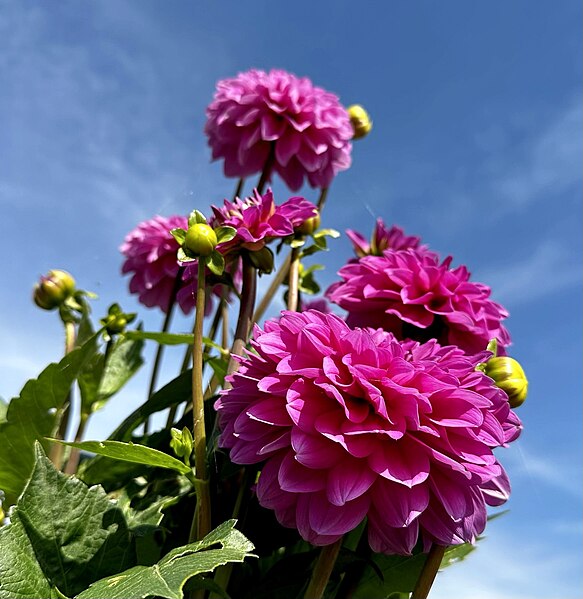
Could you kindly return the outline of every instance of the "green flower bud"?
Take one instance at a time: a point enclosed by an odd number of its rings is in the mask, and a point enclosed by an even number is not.
[[[124,332],[128,324],[134,321],[137,315],[136,313],[124,313],[118,303],[113,303],[108,309],[108,315],[104,318],[100,319],[100,323],[105,326],[106,330],[109,335],[119,334]]]
[[[50,270],[47,275],[41,277],[40,282],[34,286],[33,295],[33,299],[37,306],[46,310],[52,310],[57,308],[63,304],[66,300],[72,296],[75,291],[75,281],[71,275],[67,272],[62,270]]]
[[[364,137],[369,134],[372,128],[372,122],[366,110],[361,105],[351,105],[347,109],[354,131],[353,139],[359,139]]]
[[[300,225],[294,230],[301,235],[310,235],[317,231],[320,226],[320,217],[319,213],[312,217],[309,218]]]
[[[186,233],[184,244],[184,249],[197,256],[208,257],[213,251],[218,243],[216,235],[214,231],[209,225],[202,223],[198,223],[189,227]]]
[[[257,251],[252,251],[248,252],[249,259],[253,265],[257,269],[260,274],[268,274],[272,272],[274,267],[274,256],[272,251],[268,247],[264,247]]]
[[[505,356],[500,356],[492,358],[486,362],[484,369],[485,374],[494,380],[497,386],[507,393],[509,399],[509,403],[512,408],[516,408],[524,402],[527,396],[528,382],[525,374],[519,362],[512,358]]]

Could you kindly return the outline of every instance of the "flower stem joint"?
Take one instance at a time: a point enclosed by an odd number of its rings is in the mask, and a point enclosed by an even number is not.
[[[494,380],[497,386],[503,390],[508,395],[509,403],[512,408],[517,408],[524,402],[527,396],[528,386],[528,381],[524,372],[519,362],[510,357],[504,356],[498,356],[490,359],[486,362],[484,369],[485,374]]]
[[[34,286],[33,295],[33,299],[36,305],[42,309],[47,310],[53,310],[58,308],[68,299],[73,296],[75,289],[75,280],[69,273],[63,270],[50,270],[46,276],[42,276],[39,283]]]

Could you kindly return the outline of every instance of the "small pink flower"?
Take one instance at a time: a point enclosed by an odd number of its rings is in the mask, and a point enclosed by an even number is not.
[[[465,266],[450,269],[451,257],[440,263],[437,254],[428,251],[388,249],[379,256],[366,256],[344,266],[338,273],[343,280],[333,284],[326,292],[326,298],[348,311],[347,321],[350,326],[364,326],[379,327],[392,332],[400,339],[410,338],[421,341],[433,338],[444,344],[457,345],[469,354],[484,350],[491,339],[496,338],[501,349],[510,344],[510,335],[501,322],[509,315],[503,307],[490,299],[490,288],[483,284],[469,281],[470,274]]]
[[[174,228],[187,228],[187,217],[173,216],[167,217],[157,216],[152,219],[142,222],[126,236],[120,250],[126,259],[122,267],[122,274],[133,273],[129,287],[130,293],[137,294],[140,302],[147,307],[158,307],[166,314],[179,269],[177,258],[178,244],[169,232]],[[185,271],[177,300],[182,311],[187,314],[194,309],[195,301],[191,292],[192,284]]]
[[[399,250],[410,249],[426,250],[426,246],[420,246],[420,238],[415,236],[406,236],[400,227],[393,226],[388,230],[381,217],[377,218],[370,242],[361,234],[356,231],[350,229],[345,232],[352,242],[355,253],[359,258],[368,255],[382,255],[383,251],[387,249]]]
[[[234,227],[237,232],[235,237],[230,241],[216,246],[220,252],[225,254],[239,247],[252,251],[261,250],[271,239],[286,237],[294,233],[294,229],[310,218],[317,214],[317,209],[312,203],[301,197],[293,197],[279,206],[275,205],[272,191],[268,190],[263,196],[255,190],[254,195],[243,200],[237,198],[232,202],[225,200],[222,208],[212,207],[214,215],[211,221],[212,226],[225,225]]]
[[[219,81],[214,98],[208,108],[205,129],[212,152],[212,160],[224,159],[224,173],[230,177],[245,177],[261,172],[265,166],[273,146],[273,170],[279,174],[291,190],[298,190],[306,178],[312,187],[327,188],[337,173],[348,168],[351,163],[351,140],[354,134],[349,115],[335,95],[313,85],[309,79],[301,78],[282,70],[272,70],[268,73],[261,70],[251,70],[236,77]]]
[[[229,378],[232,388],[223,392],[216,404],[221,432],[220,445],[230,449],[231,460],[239,464],[262,464],[256,491],[260,504],[273,510],[281,525],[296,528],[304,539],[316,545],[331,544],[368,517],[368,537],[371,548],[376,552],[410,554],[420,536],[426,549],[433,543],[445,545],[473,542],[486,525],[486,505],[500,505],[509,497],[510,487],[505,472],[492,451],[519,437],[521,422],[510,409],[507,396],[487,376],[474,368],[490,354],[486,352],[470,357],[455,347],[397,341],[392,334],[379,330],[350,329],[340,317],[311,310],[299,313],[283,312],[279,320],[266,322],[264,331],[256,327],[252,344],[255,351],[240,359],[240,369]]]

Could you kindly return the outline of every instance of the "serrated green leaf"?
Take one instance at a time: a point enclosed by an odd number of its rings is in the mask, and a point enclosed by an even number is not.
[[[236,521],[230,520],[221,525],[202,540],[171,551],[155,565],[150,567],[138,566],[116,576],[106,578],[95,583],[75,598],[80,599],[144,599],[152,595],[170,599],[183,599],[182,589],[187,580],[202,573],[211,572],[219,566],[234,562],[241,562],[250,555],[253,545],[239,532],[233,528]],[[221,548],[212,548],[218,544]]]
[[[218,276],[222,275],[224,268],[225,264],[224,257],[218,251],[214,250],[206,259],[206,264],[210,271],[214,274]]]
[[[186,236],[186,230],[185,230],[181,228],[175,228],[170,230],[170,233],[177,243],[181,246],[184,244]]]
[[[196,224],[207,224],[207,220],[203,214],[199,211],[197,210],[193,210],[190,214],[188,218],[188,227],[190,227]]]
[[[171,469],[183,474],[191,473],[191,469],[182,462],[171,456],[165,453],[144,445],[140,445],[129,442],[111,441],[113,440],[99,441],[67,442],[51,439],[51,441],[57,442],[63,445],[74,447],[93,453],[120,460],[157,467],[162,467]]]
[[[56,587],[67,596],[73,596],[95,580],[135,565],[133,541],[123,515],[114,502],[107,499],[103,490],[97,486],[89,488],[81,481],[58,472],[44,454],[40,444],[36,443],[34,451],[36,461],[30,478],[11,515],[11,524],[0,529],[0,599],[43,597],[59,597]]]
[[[125,339],[136,340],[152,340],[164,345],[176,345],[185,344],[192,345],[194,337],[192,333],[180,333],[180,334],[160,332],[150,332],[137,330],[135,331],[128,331],[124,333]]]
[[[235,237],[236,233],[236,228],[229,226],[221,226],[214,229],[214,231],[217,237],[217,243],[223,243],[227,242],[231,240]]]
[[[11,400],[6,415],[6,422],[0,424],[0,436],[2,447],[0,454],[0,488],[6,493],[6,505],[13,504],[24,487],[32,471],[35,459],[34,444],[36,439],[46,446],[45,437],[54,434],[58,410],[62,408],[74,380],[82,371],[86,363],[94,354],[97,348],[96,336],[92,336],[82,347],[77,348],[68,354],[58,363],[52,363],[44,369],[38,378],[29,380],[24,386],[19,396]]]

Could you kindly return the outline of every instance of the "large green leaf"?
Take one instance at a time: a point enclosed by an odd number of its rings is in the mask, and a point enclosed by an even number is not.
[[[8,408],[8,404],[1,398],[0,399],[0,424],[2,424],[6,421]]]
[[[163,452],[144,445],[135,444],[131,442],[124,442],[108,440],[101,441],[65,442],[52,439],[56,442],[100,455],[119,460],[142,464],[150,466],[168,468],[176,471],[182,474],[187,474],[191,472],[191,468],[187,466],[181,461]]]
[[[242,562],[250,553],[254,547],[241,533],[234,529],[235,520],[230,520],[221,525],[202,540],[173,550],[156,564],[150,567],[137,566],[115,576],[106,578],[95,583],[75,598],[78,599],[142,599],[152,596],[156,596],[171,599],[183,599],[182,588],[188,579],[199,574],[210,572],[219,566],[234,562]]]
[[[58,363],[53,363],[46,367],[38,378],[30,380],[24,386],[19,396],[11,400],[6,415],[6,421],[0,424],[1,449],[0,454],[0,488],[6,493],[6,505],[13,504],[24,487],[33,467],[34,461],[34,441],[38,440],[46,446],[45,438],[54,434],[58,410],[61,409],[69,393],[72,384],[87,362],[95,353],[97,349],[95,337],[91,337],[85,344],[69,353]]]
[[[149,400],[140,406],[121,423],[110,436],[111,439],[126,441],[130,439],[132,431],[141,424],[152,414],[188,400],[190,399],[192,390],[192,370],[189,369],[178,376],[151,396]]]
[[[92,582],[135,565],[134,536],[127,526],[122,510],[113,502],[108,500],[100,487],[88,487],[81,481],[58,472],[44,454],[40,444],[35,443],[36,460],[31,477],[11,514],[11,524],[0,529],[0,599],[52,597],[57,595],[56,588],[67,596],[72,596],[86,588]]]
[[[126,339],[133,340],[152,340],[164,345],[169,345],[192,344],[194,337],[192,333],[176,333],[156,332],[152,332],[136,330],[137,331],[127,331],[124,335]]]

